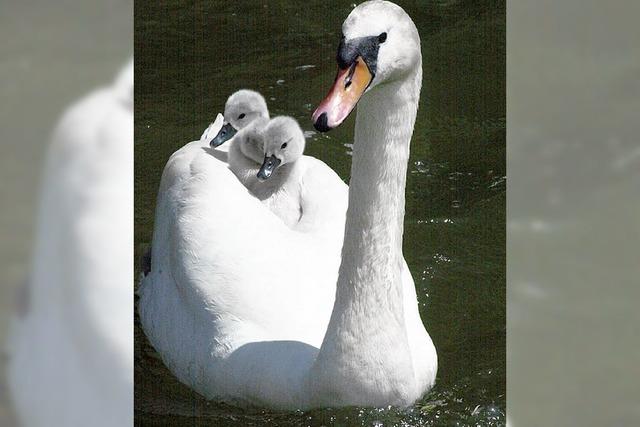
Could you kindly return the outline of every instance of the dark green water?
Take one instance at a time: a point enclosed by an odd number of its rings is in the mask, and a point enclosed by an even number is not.
[[[144,338],[136,318],[136,425],[363,425],[490,426],[505,425],[505,193],[505,7],[503,1],[443,1],[398,1],[415,21],[422,38],[424,80],[420,107],[411,148],[405,222],[404,253],[416,283],[422,317],[439,353],[439,369],[436,387],[408,410],[347,408],[317,410],[304,413],[276,413],[259,409],[248,410],[207,402],[173,379]],[[151,241],[156,194],[163,167],[170,154],[188,142],[197,139],[223,106],[228,95],[240,88],[256,89],[266,96],[272,115],[286,114],[295,117],[309,134],[306,153],[323,160],[348,182],[350,166],[349,145],[353,135],[353,117],[328,135],[313,132],[310,115],[329,87],[335,74],[335,53],[342,22],[352,8],[350,1],[300,2],[285,0],[262,2],[170,2],[135,2],[136,107],[135,112],[135,233],[137,258]]]

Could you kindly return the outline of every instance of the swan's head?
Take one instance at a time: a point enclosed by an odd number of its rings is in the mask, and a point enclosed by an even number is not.
[[[276,117],[269,121],[262,133],[264,144],[264,161],[257,175],[259,179],[264,180],[268,179],[277,168],[285,164],[294,162],[302,156],[305,148],[305,138],[302,130],[296,120],[290,117],[284,116]]]
[[[339,44],[337,55],[338,71],[333,85],[328,94],[315,111],[312,118],[315,127],[318,131],[326,132],[340,125],[354,108],[362,95],[378,86],[406,78],[417,71],[421,65],[421,55],[419,34],[412,20],[402,8],[388,1],[374,0],[360,4],[352,11],[344,22],[342,28],[342,38]]]
[[[218,133],[210,143],[211,147],[217,147],[233,137],[238,131],[247,126],[257,118],[269,118],[268,108],[265,100],[263,96],[257,92],[250,90],[243,89],[236,92],[229,97],[225,104],[224,117],[224,124]]]

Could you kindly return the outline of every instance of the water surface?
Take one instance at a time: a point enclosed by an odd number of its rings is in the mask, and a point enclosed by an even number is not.
[[[343,408],[294,413],[242,409],[207,401],[177,382],[163,365],[144,337],[136,317],[136,424],[207,425],[434,425],[505,425],[505,14],[504,1],[428,1],[399,2],[415,21],[422,39],[424,80],[408,172],[404,244],[404,254],[416,283],[421,315],[439,353],[439,368],[436,387],[409,409]],[[245,4],[226,2],[186,4],[173,0],[164,2],[136,2],[135,233],[137,258],[151,241],[156,195],[163,166],[172,152],[198,137],[223,107],[227,96],[239,88],[251,88],[264,94],[272,115],[286,114],[297,118],[308,136],[306,153],[324,160],[348,183],[354,117],[329,134],[317,134],[309,117],[330,86],[335,72],[335,53],[343,21],[353,7],[350,1],[300,3],[286,0]]]

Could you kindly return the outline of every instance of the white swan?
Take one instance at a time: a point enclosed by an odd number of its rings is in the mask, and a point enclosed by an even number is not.
[[[131,284],[133,273],[133,224],[133,64],[132,60],[112,85],[95,91],[69,109],[60,121],[48,153],[40,204],[35,248],[24,312],[12,322],[9,349],[8,384],[20,423],[25,426],[109,426],[133,424],[133,338]]]
[[[309,159],[304,156],[305,138],[302,130],[296,120],[290,117],[281,116],[271,119],[261,132],[239,132],[234,138],[234,143],[229,152],[229,167],[245,186],[290,228],[295,228],[306,211],[302,208],[307,205],[303,199],[302,191],[305,181],[305,173]],[[339,202],[346,206],[346,192]],[[316,203],[317,208],[322,208],[323,203]]]
[[[412,21],[401,8],[389,2],[373,1],[356,6],[343,25],[344,37],[338,51],[339,72],[329,96],[314,115],[317,128],[324,131],[341,123],[366,88],[358,109],[347,220],[336,292],[337,253],[305,234],[289,230],[244,189],[232,173],[197,143],[176,152],[165,168],[159,194],[153,244],[153,270],[141,283],[139,308],[142,324],[149,340],[178,379],[209,398],[287,409],[353,405],[378,406],[411,404],[434,384],[437,366],[436,351],[420,319],[414,284],[402,255],[404,191],[409,150],[421,84],[421,57],[419,36]],[[313,191],[324,192],[320,185]]]

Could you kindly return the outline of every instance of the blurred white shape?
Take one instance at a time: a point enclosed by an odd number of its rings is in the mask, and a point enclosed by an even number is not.
[[[133,423],[133,221],[133,64],[132,60],[109,87],[97,90],[70,108],[64,115],[55,133],[48,155],[39,209],[35,250],[27,293],[20,315],[12,322],[8,344],[9,358],[8,375],[9,387],[18,417],[25,426],[125,426]]]

